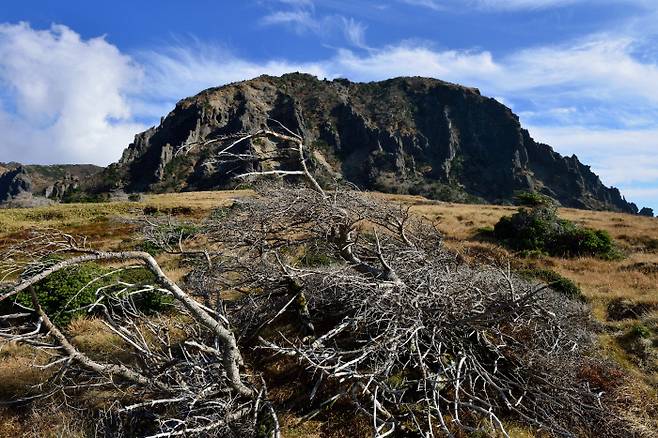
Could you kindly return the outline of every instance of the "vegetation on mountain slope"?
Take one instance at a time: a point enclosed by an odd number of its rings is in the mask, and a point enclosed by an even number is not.
[[[406,77],[368,83],[356,83],[343,79],[324,81],[310,75],[295,73],[278,77],[266,76],[207,90],[179,102],[160,124],[136,136],[134,142],[126,148],[121,159],[95,178],[95,189],[101,192],[123,187],[126,191],[187,191],[235,187],[234,175],[255,170],[294,168],[294,156],[276,149],[282,142],[276,139],[259,139],[241,144],[236,153],[272,153],[275,160],[248,164],[238,161],[219,163],[214,160],[221,144],[215,139],[274,126],[280,122],[304,138],[307,160],[314,175],[329,188],[337,180],[355,184],[362,189],[403,194],[414,194],[455,202],[512,203],[517,191],[534,191],[558,200],[564,206],[599,210],[603,209],[637,213],[637,207],[624,199],[617,189],[605,187],[597,176],[575,156],[563,157],[548,146],[534,141],[511,110],[495,100],[481,95],[478,90],[428,78]]]
[[[621,368],[616,371],[593,366],[582,371],[583,375],[605,387],[620,406],[619,414],[628,422],[626,427],[640,436],[650,436],[656,425],[658,413],[651,411],[657,376],[655,358],[652,366],[651,342],[656,342],[656,271],[649,268],[658,263],[652,241],[658,239],[653,219],[616,214],[561,209],[559,215],[588,228],[605,228],[628,255],[626,259],[609,261],[588,257],[569,259],[547,256],[529,259],[514,258],[495,244],[480,241],[475,232],[479,228],[495,224],[500,217],[514,211],[509,207],[459,205],[436,203],[416,197],[388,197],[384,198],[413,205],[412,212],[430,220],[445,235],[445,245],[459,252],[466,262],[506,265],[510,260],[513,269],[551,269],[576,282],[593,309],[595,316],[607,329],[597,334],[598,353],[616,361]],[[134,221],[148,209],[152,217],[167,221],[169,217],[201,223],[216,206],[237,197],[252,196],[250,192],[147,195],[142,203],[124,203],[61,205],[33,210],[7,210],[0,212],[0,224],[8,231],[1,237],[3,248],[28,229],[40,226],[63,228],[77,234],[86,234],[106,249],[128,249],[140,244],[139,228]],[[70,436],[82,435],[89,425],[64,407],[53,411],[38,402],[21,409],[24,414],[5,409],[0,435],[8,433],[18,434],[41,430],[41,435],[59,430]],[[366,420],[354,415],[350,407],[339,404],[302,423],[292,410],[281,417],[284,436],[339,436],[341,432],[362,430],[365,437],[369,434]],[[1,392],[11,391],[12,396],[29,393],[31,384],[39,381],[39,375],[29,372],[32,351],[5,344],[0,353]],[[110,332],[93,319],[73,320],[69,327],[73,340],[83,351],[107,357],[107,351],[116,351],[115,356],[125,349]],[[299,380],[299,369],[284,360],[271,363],[267,376],[277,382],[270,387],[270,398],[287,406],[295,406],[296,386],[291,383]],[[157,259],[181,281],[189,268],[176,262],[168,254],[162,252]],[[93,390],[86,398],[88,407],[101,406],[113,396]],[[317,255],[302,263],[309,266],[324,266],[325,261],[317,262]],[[625,300],[623,306],[636,310],[621,313],[619,300]],[[507,424],[514,437],[520,430],[518,426]],[[193,247],[204,243],[192,240],[187,245]],[[527,429],[522,433],[532,435],[531,429]]]

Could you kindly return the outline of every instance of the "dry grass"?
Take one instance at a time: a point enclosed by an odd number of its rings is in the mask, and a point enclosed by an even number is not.
[[[89,435],[86,430],[88,426],[86,419],[75,412],[71,410],[50,407],[43,409],[37,409],[31,410],[29,407],[18,410],[12,410],[4,408],[0,408],[0,437],[31,438],[37,437],[42,438],[83,438]]]
[[[615,300],[627,300],[632,303],[658,307],[658,219],[614,213],[561,209],[560,216],[587,227],[603,229],[609,232],[626,256],[622,261],[607,261],[595,258],[564,259],[555,257],[542,257],[538,259],[520,259],[504,248],[478,238],[478,229],[493,226],[502,216],[512,214],[516,207],[454,204],[430,201],[420,197],[376,194],[387,199],[412,206],[412,212],[430,219],[445,236],[446,244],[469,259],[504,264],[511,260],[513,266],[521,267],[529,265],[551,269],[576,282],[591,305],[595,316],[605,328],[599,342],[601,354],[619,364],[634,379],[626,388],[628,408],[625,414],[640,432],[657,425],[658,414],[642,407],[642,400],[655,400],[658,386],[658,361],[654,369],[641,363],[621,340],[634,326],[641,325],[651,328],[654,348],[658,345],[658,316],[655,312],[620,321],[609,321],[608,305]],[[107,249],[124,249],[135,245],[134,234],[137,228],[126,220],[149,214],[173,215],[185,220],[200,221],[215,208],[229,204],[232,199],[254,195],[249,191],[225,191],[146,195],[141,203],[121,202],[94,204],[63,204],[34,209],[0,209],[0,249],[8,239],[20,239],[24,232],[32,228],[57,228],[64,231],[87,235],[96,247]],[[24,392],[44,377],[29,368],[33,354],[22,347],[7,345],[0,348],[0,399],[7,399]],[[368,428],[358,421],[349,423],[354,415],[338,413],[336,418],[300,423],[291,415],[282,415],[282,426],[289,437],[331,437],[344,432],[356,437]],[[96,357],[104,358],[125,350],[118,339],[95,319],[74,320],[68,328],[76,345]],[[34,417],[16,417],[11,411],[0,411],[0,436],[37,436],[22,433],[30,429]],[[54,414],[48,423],[60,425],[49,428],[56,434],[38,436],[58,436],[57,427],[69,428],[74,437],[75,431],[65,412],[60,412],[61,419]],[[164,254],[158,258],[177,281],[187,272]],[[522,427],[513,427],[511,435],[521,437],[535,436]],[[327,421],[342,425],[337,432],[328,430]]]
[[[103,222],[114,217],[123,217],[130,218],[142,215],[146,209],[158,211],[164,214],[174,214],[181,213],[187,216],[195,217],[204,217],[213,209],[226,204],[236,197],[250,196],[254,193],[250,191],[222,191],[220,192],[197,192],[145,195],[144,200],[138,203],[132,202],[122,202],[65,204],[58,204],[30,209],[0,209],[0,233],[18,232],[36,227],[45,228],[70,229],[80,227],[87,227],[93,230],[99,221]]]
[[[67,327],[67,331],[71,339],[71,343],[77,348],[85,353],[95,360],[108,361],[113,361],[118,359],[128,360],[130,356],[127,351],[127,347],[124,341],[117,335],[112,332],[100,319],[90,318],[78,318],[71,321]]]

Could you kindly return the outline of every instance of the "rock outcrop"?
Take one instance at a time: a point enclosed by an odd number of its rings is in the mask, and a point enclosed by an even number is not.
[[[654,217],[654,211],[652,208],[644,207],[639,211],[639,215],[649,217]]]
[[[517,191],[535,191],[550,196],[565,206],[589,209],[604,209],[636,213],[636,206],[626,201],[617,189],[606,187],[594,173],[575,156],[563,157],[547,145],[534,141],[511,110],[495,100],[481,95],[478,90],[428,78],[408,77],[370,83],[355,83],[342,79],[327,81],[303,74],[288,74],[281,77],[262,76],[255,79],[208,90],[179,102],[160,125],[136,136],[134,141],[124,152],[120,161],[107,169],[99,180],[109,188],[124,187],[129,191],[170,191],[220,188],[232,185],[231,174],[245,170],[238,165],[217,164],[212,158],[218,146],[193,147],[188,154],[175,154],[182,148],[218,136],[252,131],[267,125],[274,119],[305,136],[310,163],[318,177],[327,182],[337,178],[352,182],[364,189],[425,195],[432,198],[461,201],[476,200],[495,203],[510,203]],[[271,149],[275,146],[268,142],[254,142],[243,147]],[[283,167],[289,165],[283,156],[277,165]]]
[[[9,202],[20,198],[31,197],[33,184],[29,175],[24,166],[19,166],[0,175],[0,204]]]
[[[81,182],[101,172],[103,168],[98,166],[90,165],[22,165],[18,163],[0,163],[0,204],[7,204],[19,198],[25,198],[37,197],[43,200],[44,198],[56,201],[61,201],[70,193],[79,189]],[[22,206],[31,203],[21,202]]]
[[[80,181],[79,177],[71,175],[70,173],[66,173],[62,179],[56,181],[51,185],[48,186],[44,191],[44,196],[49,199],[60,201],[66,198],[67,195],[74,191],[78,189]]]

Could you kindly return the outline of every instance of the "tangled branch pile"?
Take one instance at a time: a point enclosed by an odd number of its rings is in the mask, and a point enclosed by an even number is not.
[[[325,382],[335,390],[317,403],[326,404],[339,397],[349,398],[363,414],[371,416],[379,437],[398,431],[413,430],[427,436],[450,434],[458,430],[505,430],[503,418],[512,418],[556,434],[569,435],[603,418],[603,412],[594,391],[576,377],[590,342],[586,312],[582,305],[543,286],[522,281],[503,269],[468,266],[442,247],[440,235],[430,225],[410,216],[409,211],[355,192],[337,191],[329,196],[303,188],[280,187],[264,190],[256,199],[243,200],[211,222],[208,233],[215,242],[235,251],[211,272],[226,279],[226,288],[252,291],[231,307],[237,332],[246,339],[255,338],[287,313],[296,315],[298,331],[260,337],[260,348],[275,354],[295,357],[318,381],[309,397],[315,398]]]
[[[521,280],[506,269],[469,265],[443,246],[439,232],[406,209],[343,187],[328,193],[312,178],[304,162],[303,140],[285,128],[283,133],[266,130],[236,140],[225,151],[244,140],[267,136],[294,143],[301,162],[299,171],[255,171],[241,176],[270,174],[305,178],[310,188],[272,185],[257,189],[257,197],[238,200],[231,207],[217,210],[202,229],[190,234],[189,227],[149,220],[143,230],[151,246],[183,258],[190,271],[182,287],[171,280],[150,253],[136,251],[105,252],[92,249],[84,241],[62,233],[42,232],[4,252],[0,266],[0,337],[29,345],[43,353],[44,360],[36,364],[51,378],[36,391],[35,397],[72,401],[88,388],[112,390],[117,394],[115,402],[104,411],[100,429],[111,436],[281,436],[276,407],[267,397],[267,376],[258,364],[282,357],[294,359],[315,383],[306,396],[310,402],[299,415],[311,418],[338,400],[348,400],[357,411],[371,420],[374,436],[450,436],[465,431],[505,435],[508,422],[518,422],[554,435],[571,436],[597,432],[614,420],[604,405],[604,394],[581,377],[591,343],[587,312],[583,304],[555,292],[547,286]],[[121,341],[128,358],[117,357],[107,362],[96,361],[73,346],[65,327],[59,327],[45,310],[33,288],[53,273],[90,262],[112,264],[111,277],[137,264],[151,271],[154,281],[147,284],[128,282],[120,276],[111,286],[93,279],[80,290],[93,289],[95,300],[81,309],[96,315]],[[172,308],[167,314],[145,314],[135,302],[146,293],[169,295]],[[227,159],[257,161],[256,154],[230,154]],[[202,234],[203,247],[186,248],[196,232]],[[20,298],[29,293],[31,305]]]
[[[3,311],[0,315],[0,338],[32,346],[39,354],[34,364],[48,379],[36,388],[33,396],[12,401],[17,403],[56,398],[61,402],[75,404],[76,397],[88,391],[114,391],[117,400],[104,411],[97,431],[110,436],[142,436],[165,437],[211,433],[217,436],[235,437],[254,436],[263,414],[276,423],[276,418],[262,391],[244,381],[239,369],[243,360],[226,318],[196,301],[167,277],[153,257],[145,252],[106,252],[94,250],[72,236],[55,232],[34,232],[32,238],[18,243],[4,254],[2,265],[3,287],[0,291],[0,301]],[[40,302],[34,287],[50,276],[67,269],[92,262],[113,262],[116,268],[88,282],[77,294],[93,288],[96,298],[94,302],[81,308],[62,308],[62,312],[85,311],[101,318],[103,323],[120,341],[125,353],[107,362],[96,361],[75,347],[65,329],[55,324]],[[154,280],[151,284],[130,283],[122,280],[100,286],[104,277],[128,271],[136,267],[125,263],[137,263],[152,272]],[[139,304],[142,296],[154,293],[172,296],[173,309],[168,314],[150,315],[144,312]],[[28,307],[20,302],[26,293],[32,300]],[[278,434],[278,428],[272,427],[273,434]],[[18,275],[17,282],[8,281]]]

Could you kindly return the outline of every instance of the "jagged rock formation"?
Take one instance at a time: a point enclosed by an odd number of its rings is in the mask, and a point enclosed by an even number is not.
[[[5,203],[23,197],[31,197],[33,184],[32,180],[23,166],[20,166],[7,171],[0,175],[0,203]]]
[[[0,163],[0,204],[5,204],[20,198],[25,200],[34,196],[56,201],[60,201],[73,191],[78,190],[81,180],[85,180],[102,171],[102,167],[91,165],[22,165],[18,163]]]
[[[124,186],[129,191],[164,191],[221,188],[231,183],[230,174],[244,169],[218,164],[212,160],[213,147],[197,147],[185,156],[175,155],[180,148],[215,136],[252,131],[268,124],[268,119],[275,119],[303,134],[308,146],[309,160],[318,176],[326,181],[340,177],[365,189],[417,194],[434,198],[460,201],[477,200],[498,203],[509,203],[517,191],[536,191],[552,197],[565,206],[589,209],[606,209],[637,213],[636,205],[626,202],[617,189],[605,187],[597,176],[575,156],[563,157],[547,145],[535,142],[510,109],[493,99],[482,96],[478,90],[427,78],[412,77],[369,83],[355,83],[342,79],[327,81],[303,74],[288,74],[281,77],[262,76],[256,79],[207,90],[193,97],[181,100],[160,125],[138,135],[117,164],[111,166],[96,183],[107,189]],[[271,149],[274,145],[253,143],[244,147]],[[287,166],[284,156],[279,166]]]
[[[60,201],[64,199],[69,194],[79,188],[79,177],[74,176],[67,172],[62,179],[55,182],[44,190],[44,195],[46,198]]]

